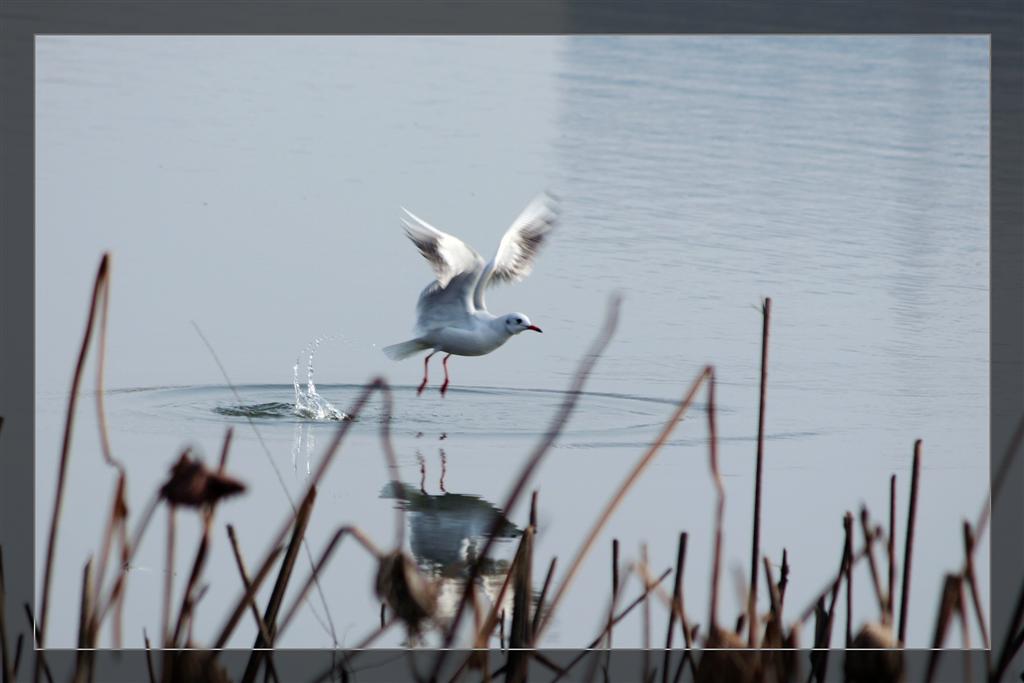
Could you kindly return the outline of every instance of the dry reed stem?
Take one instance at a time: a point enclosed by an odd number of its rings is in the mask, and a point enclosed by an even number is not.
[[[709,463],[717,498],[715,512],[715,529],[709,612],[709,638],[718,629],[717,612],[721,558],[722,530],[724,513],[725,493],[723,484],[718,466],[717,449],[717,435],[715,413],[715,379],[713,367],[709,367],[704,371],[709,380],[708,387],[708,404],[707,408],[709,437]]]
[[[972,604],[981,634],[987,660],[991,658],[991,644],[985,615],[982,606],[974,568],[973,555],[975,544],[975,539],[969,522],[964,519],[963,530],[965,550],[965,564],[964,575],[971,594]],[[991,667],[991,662],[987,661],[987,667]]]
[[[779,598],[781,607],[784,606],[786,588],[789,580],[790,567],[788,561],[788,554],[786,548],[783,548],[783,553],[780,572],[780,578],[778,584]]]
[[[554,574],[557,564],[557,555],[551,559],[539,596],[536,609],[533,618],[533,622],[531,631],[535,634],[545,608],[545,602]],[[534,643],[530,642],[530,647],[533,647]]]
[[[1024,633],[1021,629],[1021,624],[1024,619],[1024,585],[1022,585],[1012,615],[994,672],[990,677],[990,681],[1001,681],[1011,661],[1024,642]]]
[[[172,646],[170,627],[172,595],[173,591],[173,580],[175,561],[175,528],[176,506],[172,503],[168,503],[167,507],[168,513],[166,557],[166,569],[164,585],[164,591],[163,614],[161,631],[162,635],[162,646],[165,650]]]
[[[887,623],[891,625],[895,624],[896,560],[895,542],[896,532],[896,475],[892,474],[890,478],[889,525],[887,543],[888,567],[888,576],[886,600]]]
[[[650,620],[651,616],[649,596],[649,590],[646,590],[643,597],[642,622],[642,647],[644,651],[643,659],[642,680],[647,683],[649,679],[650,667],[650,659],[651,631]],[[645,580],[647,582],[647,569],[649,565],[648,545],[645,543],[641,545],[640,554],[640,561]]]
[[[682,602],[683,574],[688,536],[687,532],[682,532],[679,537],[672,598],[672,609],[670,610],[666,638],[665,652],[663,664],[663,674],[662,679],[663,683],[668,683],[670,654],[672,647],[676,616],[677,618],[676,607],[682,612]],[[685,623],[682,627],[687,648],[691,647]]]
[[[270,632],[257,606],[251,580],[248,573],[237,539],[233,526],[228,523],[226,526],[233,553],[242,583],[246,590],[246,594],[249,596],[248,605],[257,625],[258,631],[263,637],[266,642],[271,642]]]
[[[563,669],[563,673],[552,679],[551,683],[559,680],[566,674],[594,648],[598,646],[605,637],[609,629],[620,622],[645,600],[650,592],[673,572],[670,567],[658,577],[650,581],[645,581],[644,591],[633,601],[615,616],[591,642],[586,648],[582,651],[567,665]]]
[[[91,555],[85,564],[82,575],[81,596],[78,631],[78,650],[76,654],[76,665],[73,679],[76,683],[83,682],[89,679],[89,673],[91,666],[91,656],[87,649],[94,647],[91,637],[91,631],[90,624],[92,620],[93,598],[92,584],[93,580],[93,559]]]
[[[9,654],[6,621],[5,617],[6,613],[6,591],[4,573],[3,552],[0,546],[0,658],[2,658],[3,683],[13,683],[15,669]],[[3,418],[0,418],[0,427],[2,427]]]
[[[97,631],[101,628],[103,620],[111,606],[122,596],[130,563],[141,542],[142,537],[146,531],[160,500],[158,491],[149,501],[130,543],[124,555],[124,562],[106,598],[98,609],[97,622]]]
[[[960,576],[952,574],[946,574],[943,585],[939,610],[936,620],[932,646],[927,666],[926,682],[930,683],[933,679],[941,652],[942,647],[945,641],[953,612],[957,610],[960,592]]]
[[[304,500],[298,512],[290,541],[264,614],[264,620],[269,630],[269,641],[260,634],[255,640],[252,653],[242,679],[242,683],[251,683],[255,677],[263,655],[257,648],[271,648],[274,643],[276,618],[295,564],[312,511],[316,496],[315,487]]]
[[[16,643],[15,650],[13,670],[14,676],[16,678],[18,673],[23,643],[23,633],[19,633]]]
[[[901,647],[905,647],[905,641],[907,614],[909,599],[912,554],[914,535],[914,527],[916,516],[917,497],[919,484],[921,455],[922,451],[922,440],[916,440],[914,447],[914,451],[910,497],[908,512],[907,531],[904,555],[903,577],[901,593],[900,614],[897,640]]]
[[[99,593],[105,581],[107,565],[115,534],[125,522],[127,513],[124,492],[126,484],[126,473],[120,472],[111,503],[111,507],[101,542],[101,550],[99,556],[99,568],[96,574],[94,604],[99,605]],[[95,622],[92,628],[96,628]]]
[[[272,642],[270,631],[258,608],[255,599],[255,593],[252,589],[252,584],[232,525],[228,524],[227,531],[241,579],[249,597],[248,603],[260,634],[267,642]],[[273,652],[267,652],[267,675],[275,680],[279,680],[273,660]]]
[[[692,403],[699,388],[706,378],[713,378],[713,370],[709,367],[702,370],[694,380],[683,399],[663,427],[661,432],[653,444],[637,463],[607,504],[580,547],[552,600],[552,604],[546,616],[542,621],[538,632],[538,636],[544,632],[557,606],[571,583],[584,559],[606,523],[632,486],[649,464],[659,452]]]
[[[40,649],[44,648],[54,556],[59,527],[60,514],[62,508],[74,421],[75,410],[85,362],[91,339],[97,310],[98,299],[107,279],[109,264],[109,254],[103,254],[94,283],[88,317],[81,347],[73,375],[64,430],[58,469],[56,490],[45,559],[37,644]],[[40,659],[37,656],[33,679],[38,683],[40,675]]]
[[[273,562],[284,549],[283,546],[278,546],[271,553],[266,562],[262,565],[254,578],[250,587],[245,590],[241,599],[222,628],[218,637],[215,641],[214,650],[219,651],[224,647],[242,614],[268,574],[273,565]]]
[[[849,555],[852,547],[852,520],[848,512],[844,519],[844,541],[843,552],[839,570],[832,586],[829,605],[823,629],[816,628],[814,648],[819,649],[811,654],[812,665],[811,670],[811,676],[823,683],[826,679],[829,650],[831,641],[838,595],[843,579],[852,568],[853,562]]]
[[[860,518],[861,526],[865,541],[866,556],[868,561],[873,586],[876,598],[879,604],[882,622],[886,623],[887,612],[886,608],[887,600],[881,585],[881,581],[873,553],[873,544],[876,537],[870,526],[869,513],[865,505],[860,508]]]
[[[156,678],[153,665],[150,641],[144,627],[143,632],[146,656],[147,671],[150,683],[156,683]]]
[[[316,579],[320,575],[340,543],[346,535],[350,535],[379,562],[384,554],[361,530],[354,526],[346,525],[337,529],[325,547],[307,579],[289,608],[284,613],[277,630],[278,637],[282,634],[300,609]],[[385,623],[385,603],[382,602],[380,616],[381,628]]]
[[[209,550],[210,540],[210,533],[219,500],[215,499],[210,503],[204,506],[202,510],[203,525],[201,537],[196,552],[189,577],[182,599],[172,639],[172,643],[178,644],[182,629],[186,621],[190,619],[195,603],[193,596],[195,588],[202,573]],[[226,432],[221,451],[217,474],[223,475],[228,456],[233,431],[230,427]]]
[[[1016,454],[1024,441],[1024,413],[1022,415],[1004,453],[999,466],[992,480],[991,492],[984,501],[977,521],[974,526],[975,538],[980,538],[984,533],[990,516],[991,504],[999,494],[1005,481]]]
[[[45,650],[39,644],[40,633],[37,622],[32,612],[30,605],[26,602],[23,606],[26,617],[35,642],[34,649],[36,657],[35,661],[36,673],[41,669],[45,675],[49,683],[53,683],[53,678],[45,658]]]
[[[853,582],[852,564],[853,542],[853,515],[848,511],[844,517],[844,532],[846,545],[844,552],[845,560],[846,592],[845,647],[849,648],[853,638],[852,629],[852,620],[853,598],[852,594]],[[871,541],[870,537],[866,540],[865,553],[867,558],[871,559]]]
[[[614,617],[614,610],[619,593],[620,587],[619,574],[620,562],[619,558],[620,554],[620,547],[618,538],[612,538],[612,564],[611,568],[612,574],[612,590],[609,614],[608,616],[609,624],[607,643],[609,650],[612,646],[612,632],[611,623]]]
[[[533,527],[529,526],[523,532],[515,553],[506,573],[501,587],[498,592],[493,604],[486,617],[482,620],[474,638],[474,648],[481,649],[486,649],[489,640],[498,622],[499,612],[503,611],[501,607],[509,586],[513,583],[515,573],[521,562],[523,562],[526,551],[526,540]],[[524,644],[517,647],[524,647]]]
[[[508,665],[506,680],[515,683],[521,683],[527,679],[529,659],[523,649],[529,647],[533,641],[532,624],[530,612],[530,601],[532,582],[533,542],[534,544],[536,514],[531,514],[531,525],[525,530],[520,546],[523,551],[509,574],[514,573],[513,585],[514,589],[512,618],[510,627]]]
[[[580,362],[564,399],[540,443],[535,447],[519,475],[504,505],[500,508],[509,514],[522,493],[529,479],[558,436],[574,410],[586,380],[600,356],[609,343],[617,325],[621,299],[617,294],[609,298],[605,320],[600,332]],[[443,642],[443,649],[438,655],[428,680],[435,683],[446,658],[446,651],[450,649],[458,631],[458,627],[469,601],[469,591],[465,591]],[[482,566],[494,544],[501,521],[498,517],[487,535],[487,540],[476,561],[471,568],[467,583],[470,587],[479,577]]]
[[[754,502],[751,561],[750,584],[748,606],[748,646],[752,648],[757,645],[757,629],[758,561],[760,554],[761,507],[762,491],[766,394],[768,344],[771,308],[771,297],[765,297],[762,306],[763,320],[759,403]]]

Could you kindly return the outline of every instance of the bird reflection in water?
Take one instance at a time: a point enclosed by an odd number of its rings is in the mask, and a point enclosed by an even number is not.
[[[445,490],[446,456],[443,448],[439,453],[441,462],[440,493],[432,494],[426,491],[426,463],[421,453],[417,452],[421,476],[419,487],[394,480],[383,486],[380,497],[398,500],[398,505],[406,511],[409,548],[420,570],[437,582],[438,598],[434,621],[443,628],[450,624],[463,594],[466,580],[486,541],[487,534],[498,519],[497,543],[481,568],[478,595],[482,594],[481,605],[489,611],[498,598],[509,571],[515,546],[507,541],[521,536],[522,530],[509,521],[496,506],[476,495],[452,493]],[[514,592],[511,581],[497,611],[511,618]]]

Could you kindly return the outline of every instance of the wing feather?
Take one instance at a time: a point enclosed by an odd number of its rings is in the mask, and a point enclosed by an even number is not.
[[[558,214],[558,200],[553,194],[546,192],[533,199],[514,221],[504,235],[494,256],[485,266],[474,296],[474,303],[477,308],[484,308],[483,288],[500,283],[517,282],[525,278],[532,270],[537,254],[556,225]]]
[[[485,264],[478,253],[459,239],[435,228],[403,207],[406,217],[402,219],[406,234],[431,265],[436,279],[421,292],[417,305],[417,321],[415,327],[417,334],[423,334],[431,330],[449,326],[462,327],[470,324],[474,309],[473,294]]]

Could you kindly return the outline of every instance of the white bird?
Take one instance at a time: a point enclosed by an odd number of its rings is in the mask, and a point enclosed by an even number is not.
[[[424,360],[424,376],[416,394],[422,393],[428,381],[428,360],[440,350],[447,354],[443,360],[445,378],[440,390],[443,397],[449,384],[447,363],[450,355],[477,356],[492,352],[513,336],[525,330],[543,332],[523,313],[512,313],[498,317],[487,311],[484,299],[484,289],[497,283],[520,281],[530,273],[536,254],[554,227],[557,216],[557,202],[551,194],[544,193],[533,200],[514,221],[502,238],[494,257],[486,263],[478,253],[456,237],[436,229],[404,208],[407,218],[402,219],[406,234],[432,266],[436,277],[419,295],[413,339],[383,348],[384,353],[393,360],[403,359],[421,351],[433,349]]]

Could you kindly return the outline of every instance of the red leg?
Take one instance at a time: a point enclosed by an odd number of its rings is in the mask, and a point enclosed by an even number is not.
[[[438,351],[434,350],[424,358],[424,376],[422,381],[417,390],[417,395],[421,394],[426,386],[428,381],[428,365],[429,359]]]
[[[445,378],[440,390],[442,397],[446,394],[447,388],[449,384],[449,378],[447,364],[448,360],[452,354],[448,353],[443,360],[443,365],[445,376]]]

